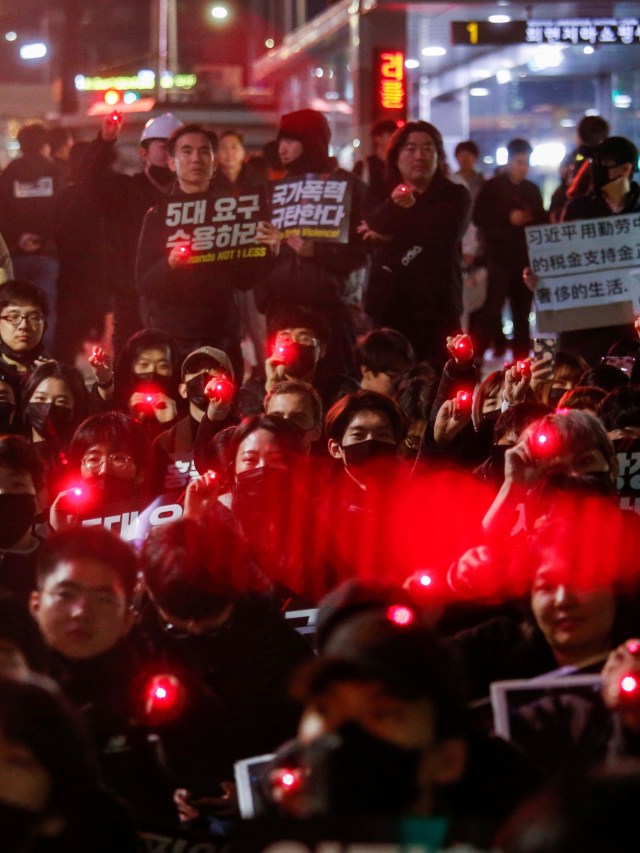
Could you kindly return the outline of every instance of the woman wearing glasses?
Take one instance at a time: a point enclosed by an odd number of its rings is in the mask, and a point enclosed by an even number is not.
[[[138,422],[121,412],[112,411],[93,415],[80,424],[74,435],[69,448],[69,479],[67,486],[58,496],[51,507],[50,522],[55,530],[73,525],[83,518],[101,517],[107,514],[117,516],[126,511],[140,510],[147,504],[146,483],[149,454],[149,442],[144,429]]]

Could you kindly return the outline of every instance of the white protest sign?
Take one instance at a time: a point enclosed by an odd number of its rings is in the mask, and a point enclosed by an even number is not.
[[[525,229],[531,269],[539,278],[535,294],[539,328],[545,331],[563,331],[569,329],[594,327],[629,322],[640,312],[640,212],[589,220],[579,220],[556,224],[529,226]]]

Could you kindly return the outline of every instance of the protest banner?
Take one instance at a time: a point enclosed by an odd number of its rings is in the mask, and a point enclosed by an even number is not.
[[[277,182],[274,186],[271,199],[272,207],[271,222],[282,232],[285,239],[294,236],[310,239],[315,241],[348,243],[351,200],[351,194],[348,180],[314,174],[308,174],[295,179],[287,179]]]
[[[250,258],[266,257],[268,247],[256,244],[255,236],[258,222],[266,218],[260,193],[256,192],[232,197],[216,197],[210,194],[197,194],[177,199],[170,198],[159,206],[165,230],[165,244],[167,255],[175,246],[184,251],[188,264],[240,261]]]
[[[540,278],[535,293],[538,329],[545,332],[556,332],[628,323],[640,312],[640,212],[587,220],[579,220],[556,224],[529,226],[525,228],[531,271]]]

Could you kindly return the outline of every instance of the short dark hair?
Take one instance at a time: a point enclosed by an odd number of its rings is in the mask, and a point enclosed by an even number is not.
[[[191,518],[185,518],[153,528],[143,545],[142,558],[144,580],[154,603],[167,613],[183,619],[212,617],[247,590],[247,581],[250,575],[250,563],[243,539],[233,527],[214,516],[207,516],[206,525]]]
[[[531,145],[527,140],[520,138],[514,138],[507,145],[507,151],[508,159],[512,159],[513,157],[521,154],[525,154],[529,157],[531,156],[533,149]]]
[[[454,153],[457,158],[459,153],[467,152],[471,154],[477,158],[479,158],[480,154],[480,150],[478,146],[474,141],[470,140],[465,140],[458,143],[455,148]]]
[[[214,131],[207,128],[203,125],[198,123],[191,123],[180,126],[172,132],[167,141],[167,149],[170,156],[174,157],[177,144],[180,138],[186,134],[197,133],[206,137],[211,144],[214,154],[217,150],[218,146],[218,136]]]
[[[514,433],[518,437],[532,423],[551,413],[552,409],[543,403],[526,401],[509,407],[506,411],[501,413],[495,423],[492,442],[496,445],[502,438],[510,433]]]
[[[301,396],[306,397],[312,410],[313,418],[316,424],[322,422],[322,402],[318,393],[312,385],[302,380],[294,379],[288,379],[275,384],[265,397],[264,402],[264,408],[266,409],[269,402],[273,397],[286,394],[295,394]]]
[[[23,408],[29,403],[39,384],[50,377],[63,380],[68,387],[73,399],[73,411],[72,422],[76,424],[83,420],[87,414],[89,406],[89,396],[82,376],[76,368],[70,366],[54,360],[50,360],[39,364],[28,377],[22,391],[22,402]]]
[[[604,425],[605,429],[610,432],[617,429],[623,429],[627,427],[640,427],[640,386],[628,384],[614,389],[606,395],[597,407],[597,414]]]
[[[47,136],[47,140],[50,146],[52,155],[54,155],[56,151],[65,145],[68,144],[71,138],[71,133],[67,128],[61,127],[53,127],[48,130]]]
[[[596,411],[600,402],[606,397],[607,393],[604,389],[596,387],[584,385],[580,385],[565,392],[558,402],[558,409],[567,408],[567,409],[588,410]]]
[[[82,422],[75,431],[69,447],[69,460],[71,465],[79,469],[82,459],[89,448],[97,444],[103,444],[115,451],[120,450],[126,451],[133,459],[139,471],[144,473],[148,464],[150,452],[149,440],[146,431],[141,424],[122,412],[112,410],[91,415]]]
[[[240,444],[252,433],[259,429],[265,429],[272,433],[277,440],[284,454],[286,463],[292,464],[297,454],[301,453],[301,437],[298,429],[290,420],[266,414],[255,414],[245,418],[236,426],[229,443],[228,460],[231,470],[231,483],[235,478],[235,465],[236,457]]]
[[[621,370],[613,365],[604,363],[588,369],[580,378],[578,384],[581,386],[591,386],[604,389],[607,393],[615,388],[627,385],[629,381],[629,377]]]
[[[346,430],[349,424],[360,411],[371,411],[383,413],[389,420],[397,443],[399,446],[406,437],[408,424],[406,416],[393,400],[385,395],[376,392],[361,389],[343,397],[336,402],[328,412],[325,418],[325,430],[327,437],[341,444]]]
[[[232,137],[237,138],[241,145],[244,147],[244,140],[243,136],[238,130],[228,129],[223,132],[220,136],[218,142],[226,138]]]
[[[442,135],[435,126],[427,122],[420,120],[407,122],[404,126],[396,131],[390,141],[387,153],[387,171],[388,177],[393,184],[399,183],[402,179],[397,165],[401,149],[406,143],[411,133],[416,132],[424,133],[431,137],[436,147],[437,155],[437,171],[445,177],[449,171]]]
[[[273,336],[280,330],[292,328],[308,328],[314,331],[317,337],[321,342],[326,343],[330,335],[329,325],[325,316],[303,306],[295,305],[280,307],[267,316],[267,330],[269,335]]]
[[[371,139],[386,134],[392,134],[397,130],[398,126],[395,120],[387,119],[376,122],[371,129]]]
[[[358,343],[355,350],[355,360],[357,366],[364,366],[376,374],[388,370],[403,373],[415,363],[415,354],[411,343],[406,337],[396,330],[389,328],[380,328],[372,331],[365,335]]]
[[[32,304],[38,307],[44,316],[48,318],[49,312],[49,303],[45,292],[36,284],[28,280],[20,280],[10,279],[0,285],[0,311],[13,304],[21,305]]]
[[[609,136],[609,124],[603,117],[596,115],[589,115],[582,118],[577,127],[577,134],[581,142],[588,146],[596,146]]]
[[[38,154],[48,142],[48,132],[44,125],[40,123],[32,123],[23,126],[18,132],[17,137],[22,153],[28,156]]]
[[[37,579],[38,589],[42,589],[46,580],[56,569],[60,562],[79,559],[93,559],[107,565],[118,576],[129,602],[133,599],[138,573],[138,560],[134,549],[118,536],[102,527],[75,527],[71,529],[56,532],[45,541],[39,554],[37,568]]]
[[[26,472],[31,475],[36,491],[42,490],[45,486],[45,466],[41,456],[35,449],[32,443],[22,436],[16,435],[2,435],[0,439],[0,466],[15,472]]]

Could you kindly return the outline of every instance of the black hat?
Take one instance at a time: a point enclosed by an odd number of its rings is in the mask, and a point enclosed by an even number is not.
[[[605,158],[614,160],[615,165],[620,165],[628,163],[632,164],[634,173],[637,169],[638,165],[638,150],[634,143],[626,138],[618,136],[612,136],[604,140],[595,150],[594,155],[594,159],[601,162]]]
[[[304,152],[304,159],[312,164],[312,169],[325,169],[329,154],[329,145],[331,138],[331,132],[326,117],[320,112],[309,109],[303,109],[282,115],[278,135],[278,141],[282,138],[297,140],[302,144]]]

